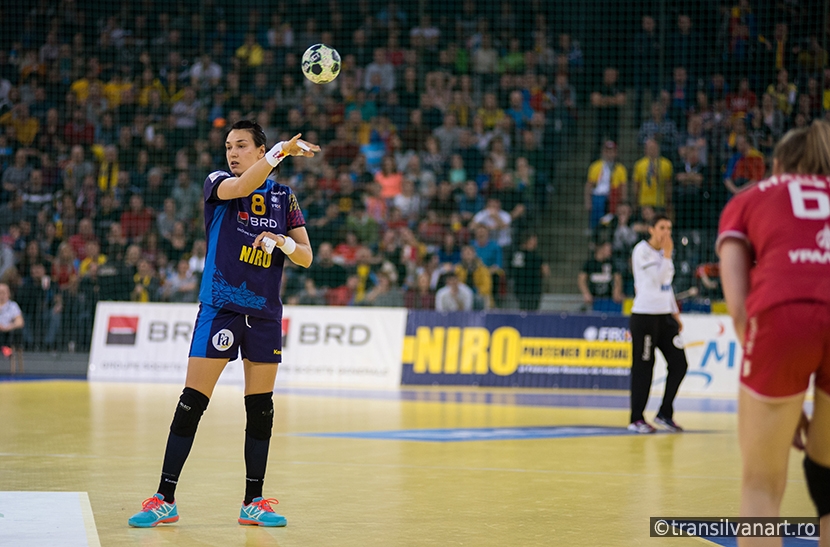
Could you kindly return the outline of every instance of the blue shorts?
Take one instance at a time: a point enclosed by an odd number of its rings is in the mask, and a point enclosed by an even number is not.
[[[280,363],[282,351],[282,336],[281,321],[255,317],[201,303],[195,324],[189,355],[191,357],[236,359],[241,349],[241,358],[258,363]]]

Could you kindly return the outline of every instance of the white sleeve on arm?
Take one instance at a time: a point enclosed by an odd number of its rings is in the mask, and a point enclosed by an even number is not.
[[[664,257],[653,252],[648,248],[642,247],[639,252],[635,254],[633,267],[656,285],[662,285],[671,283],[675,271],[672,260]]]

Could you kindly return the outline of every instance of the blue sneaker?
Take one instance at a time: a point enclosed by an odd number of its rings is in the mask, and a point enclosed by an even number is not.
[[[282,527],[287,525],[287,520],[285,517],[275,513],[271,507],[271,503],[277,504],[279,502],[275,499],[266,499],[258,497],[253,499],[249,505],[242,505],[238,522],[243,525],[254,525],[272,527]]]
[[[143,528],[154,527],[161,523],[172,523],[179,520],[176,503],[166,503],[161,493],[158,493],[153,496],[142,503],[142,510],[131,517],[128,521],[129,526]]]

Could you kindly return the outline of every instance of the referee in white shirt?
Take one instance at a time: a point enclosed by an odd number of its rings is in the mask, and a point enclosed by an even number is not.
[[[637,244],[632,251],[632,265],[635,287],[635,294],[630,321],[633,348],[631,375],[631,414],[629,430],[641,433],[655,433],[655,428],[645,421],[643,413],[648,400],[653,374],[655,347],[660,350],[668,363],[668,372],[662,404],[655,419],[656,424],[672,432],[683,431],[673,420],[673,402],[687,370],[687,361],[679,335],[682,328],[672,285],[675,270],[672,261],[673,242],[671,238],[672,223],[665,215],[657,214],[648,227],[650,238]]]

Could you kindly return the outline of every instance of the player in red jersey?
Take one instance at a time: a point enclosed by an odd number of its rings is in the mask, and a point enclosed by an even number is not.
[[[804,470],[809,491],[821,520],[821,547],[830,547],[830,124],[817,120],[810,127],[789,132],[774,150],[773,176],[736,195],[727,205],[721,216],[717,246],[721,262],[722,283],[728,307],[744,349],[739,397],[738,428],[743,467],[740,516],[777,517],[786,485],[790,443],[805,448]],[[809,423],[801,410],[812,375],[815,379],[814,412]],[[740,538],[740,547],[781,545],[781,538]],[[801,440],[806,432],[806,447]]]

